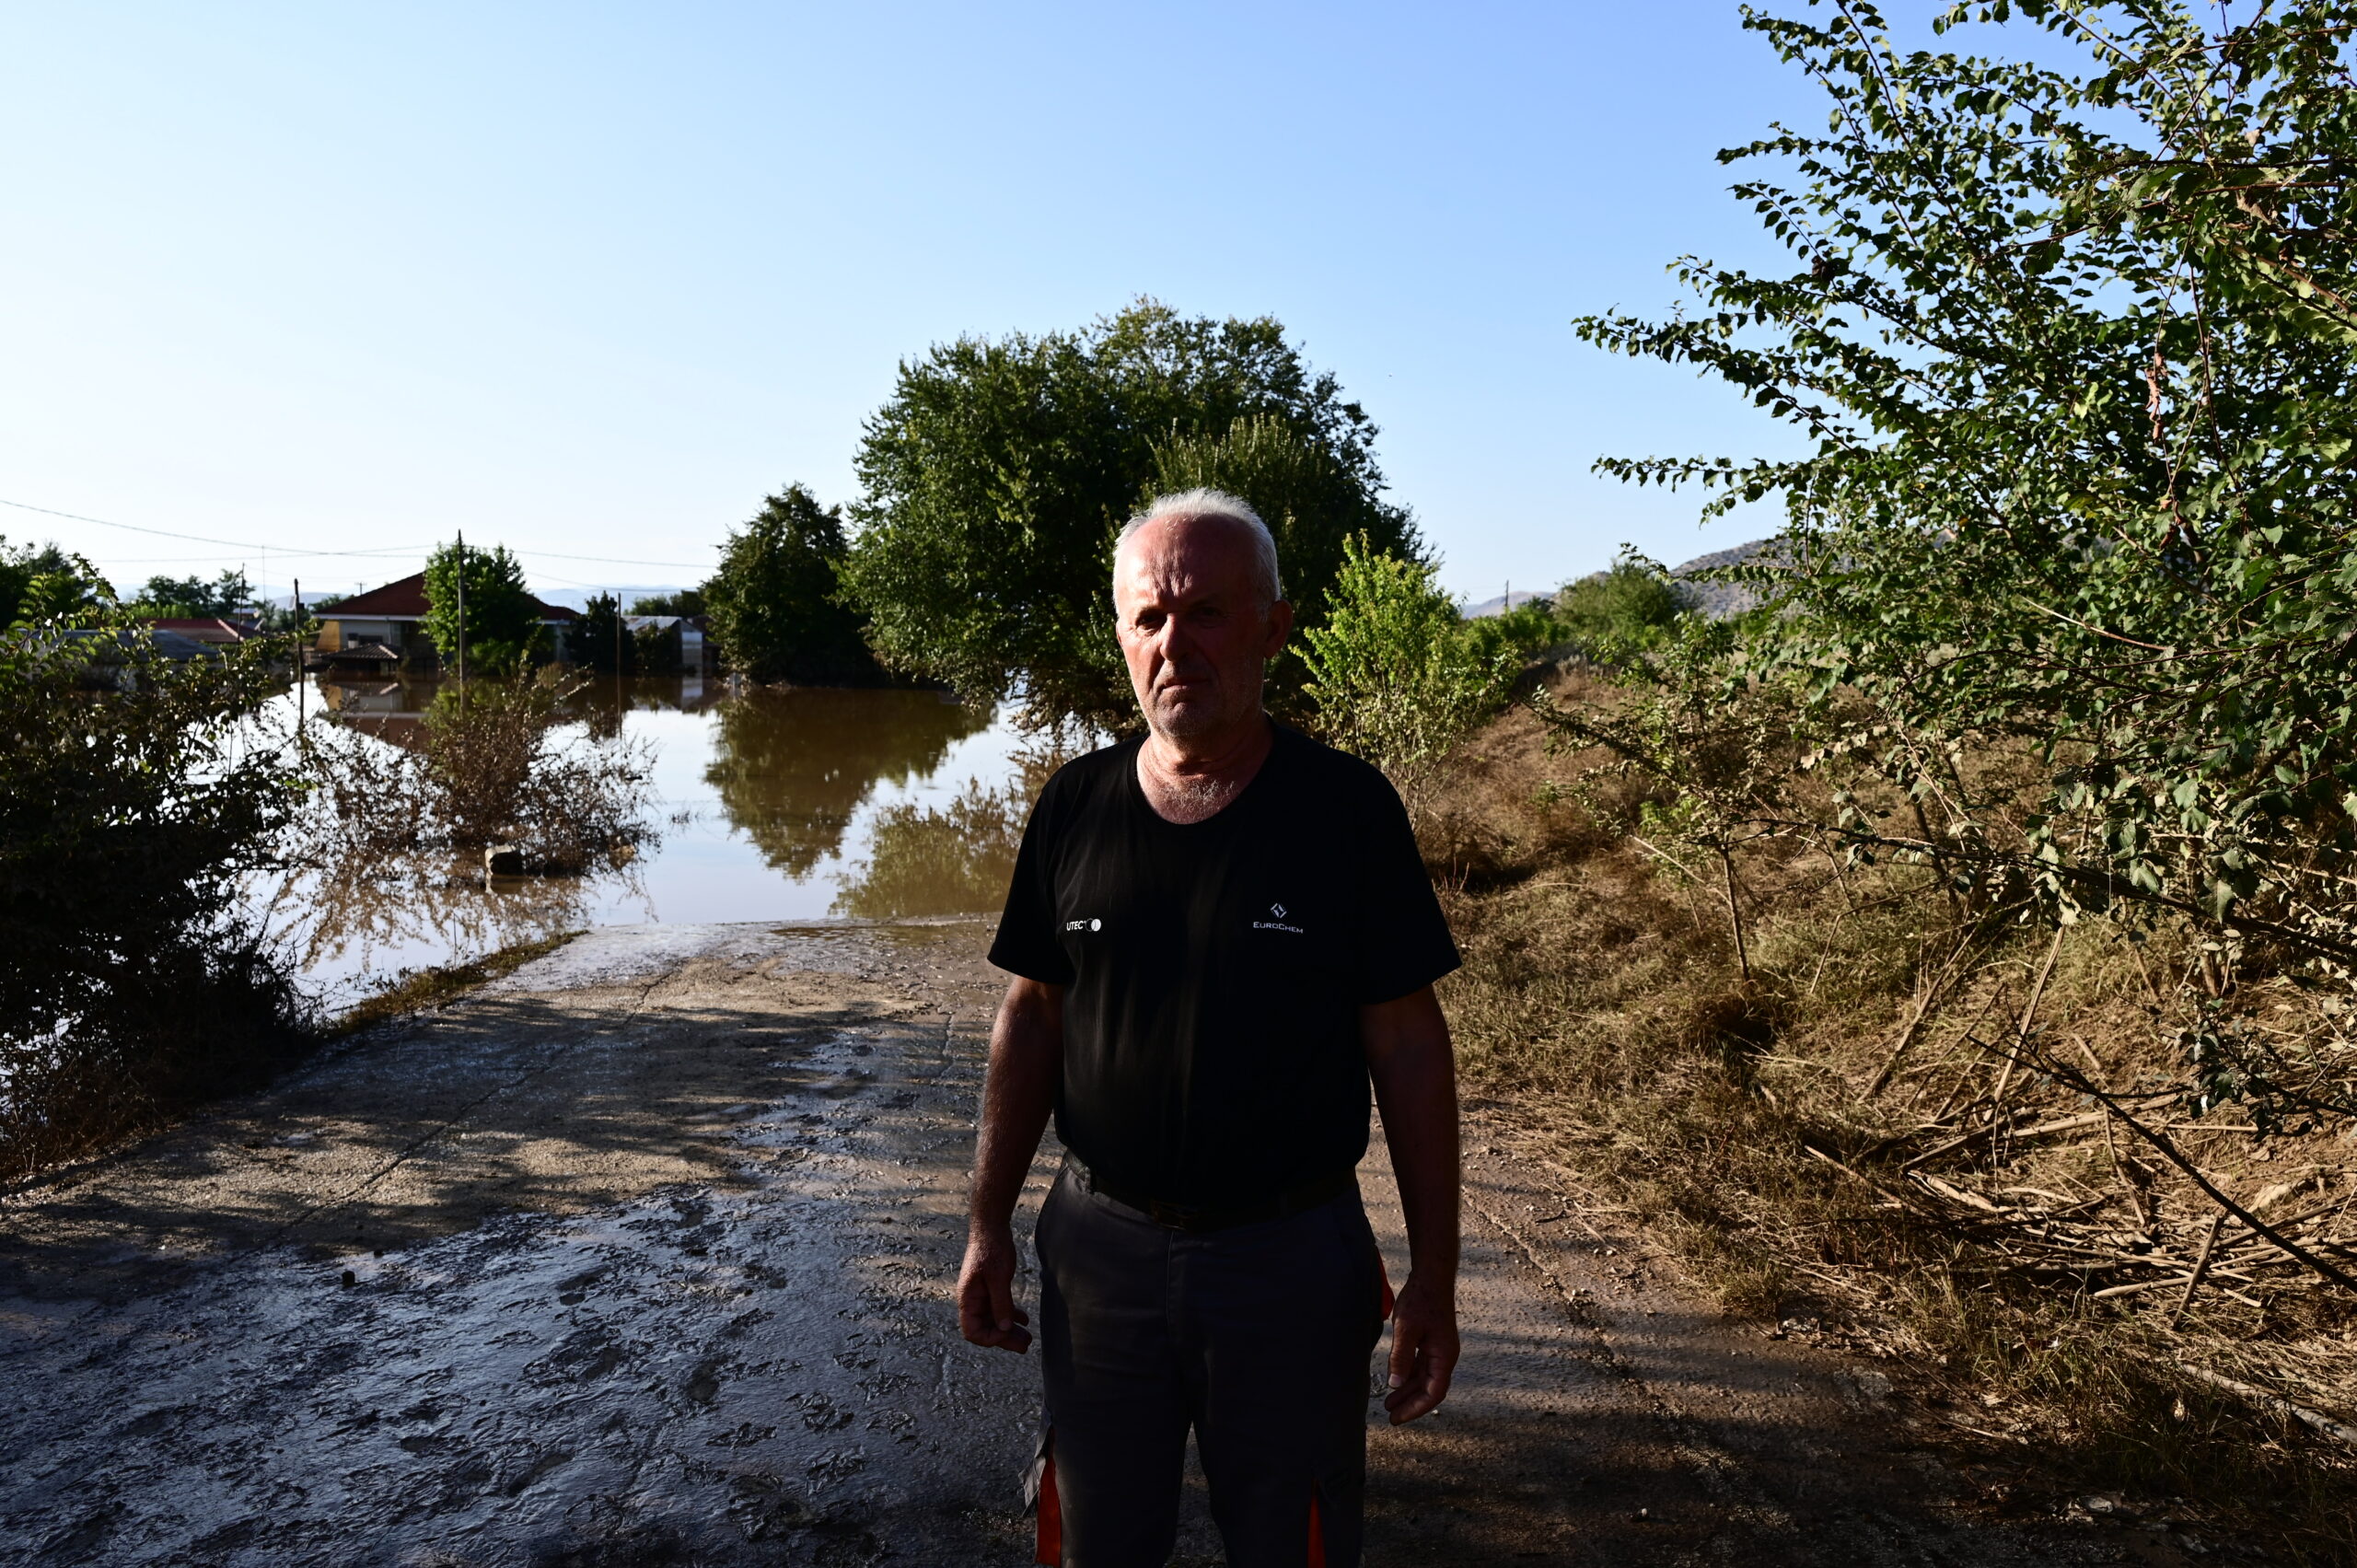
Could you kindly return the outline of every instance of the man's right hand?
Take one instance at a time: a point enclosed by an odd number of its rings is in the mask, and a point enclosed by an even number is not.
[[[1010,1229],[971,1233],[957,1288],[961,1336],[971,1343],[1025,1353],[1032,1342],[1028,1315],[1014,1304],[1012,1290],[1017,1255]]]

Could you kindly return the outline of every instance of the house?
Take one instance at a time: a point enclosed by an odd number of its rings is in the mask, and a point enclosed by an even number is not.
[[[393,668],[440,662],[440,656],[422,625],[428,610],[424,572],[321,607],[317,653],[324,663]],[[575,610],[548,604],[534,598],[540,626],[550,629],[556,657],[566,657],[566,629],[581,618]]]
[[[145,623],[158,633],[168,632],[211,646],[232,646],[260,635],[260,627],[252,622],[234,621],[218,617],[201,618],[149,618]]]
[[[700,674],[707,668],[708,647],[702,617],[632,614],[621,618],[634,638],[664,635],[676,630],[679,641],[679,668],[681,672]]]
[[[84,662],[75,678],[84,687],[132,691],[138,685],[142,638],[131,630],[70,629],[58,634],[64,645],[79,653]],[[151,629],[145,635],[146,652],[177,664],[218,656],[215,648],[169,630]]]
[[[61,636],[67,645],[85,647],[93,665],[121,663],[125,653],[135,653],[138,640],[136,634],[129,630],[68,629]],[[156,655],[180,664],[211,654],[213,648],[207,644],[168,628],[156,628],[147,641]]]

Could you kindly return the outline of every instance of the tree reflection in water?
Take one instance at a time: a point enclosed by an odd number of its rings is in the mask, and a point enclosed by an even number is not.
[[[903,801],[885,808],[872,825],[868,858],[848,877],[832,906],[836,913],[867,919],[994,912],[1002,908],[1029,810],[1047,780],[1063,763],[1089,748],[1095,738],[1083,730],[1050,732],[1013,756],[1017,777],[1004,787],[991,787],[975,779],[943,809]]]
[[[994,912],[1002,906],[1032,796],[1021,788],[991,789],[972,781],[944,810],[904,801],[883,809],[873,825],[870,855],[855,876],[847,877],[832,906],[837,913],[872,919]]]
[[[994,912],[1000,905],[1027,810],[1048,774],[1089,737],[1046,737],[1015,756],[1013,780],[985,761],[963,792],[944,806],[894,798],[940,770],[957,744],[986,730],[992,716],[928,691],[770,689],[727,694],[701,683],[636,681],[564,691],[544,714],[535,776],[563,774],[562,756],[575,764],[638,759],[640,746],[697,747],[677,758],[672,788],[696,778],[715,796],[722,849],[683,810],[671,816],[687,853],[670,859],[654,831],[660,813],[651,800],[633,833],[603,836],[608,854],[579,861],[580,876],[485,878],[480,847],[462,848],[436,826],[427,793],[412,787],[429,741],[437,691],[431,682],[320,682],[312,731],[313,764],[323,769],[308,853],[294,854],[273,887],[250,889],[304,969],[338,1001],[349,1000],[419,964],[447,963],[617,918],[707,919],[696,867],[722,866],[716,885],[737,891],[724,919],[768,917],[728,874],[756,859],[779,879],[780,903],[801,900],[784,883],[835,884],[834,912],[866,918]],[[679,710],[703,715],[693,725],[623,729],[623,714]]]
[[[416,855],[388,857],[365,865],[351,860],[287,877],[273,905],[301,912],[281,929],[306,971],[348,977],[334,989],[369,988],[396,980],[423,950],[434,963],[484,954],[587,926],[592,880],[579,876],[485,878],[479,857]],[[628,868],[608,867],[599,877],[609,888],[613,878],[632,879]]]
[[[928,775],[940,765],[953,743],[986,729],[992,716],[935,691],[798,688],[752,690],[723,704],[716,714],[713,759],[704,774],[732,825],[748,836],[772,867],[801,878],[841,849],[853,816],[882,782],[901,785]]]

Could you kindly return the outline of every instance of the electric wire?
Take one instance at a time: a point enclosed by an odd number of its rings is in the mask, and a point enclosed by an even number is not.
[[[157,536],[226,546],[233,549],[276,552],[293,558],[377,558],[412,554],[431,546],[412,545],[350,550],[301,551],[279,545],[234,540],[131,525],[1,498],[0,505],[63,518]],[[710,563],[689,563],[597,556],[533,549],[515,549],[515,553],[563,560],[663,567],[694,571],[709,569]],[[125,561],[124,564],[181,563],[212,560],[219,557],[178,557]]]
[[[0,505],[43,515],[161,537],[226,546],[234,549],[264,551],[278,550],[286,554],[307,558],[339,557],[365,557],[412,553],[424,546],[377,547],[366,550],[306,552],[249,541],[237,541],[117,522],[1,498]]]

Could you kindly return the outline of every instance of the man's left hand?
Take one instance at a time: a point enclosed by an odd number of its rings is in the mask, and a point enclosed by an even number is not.
[[[1446,1396],[1460,1349],[1452,1283],[1428,1288],[1422,1277],[1411,1273],[1396,1297],[1387,1382],[1390,1389],[1383,1403],[1394,1426],[1414,1420],[1439,1407]]]

